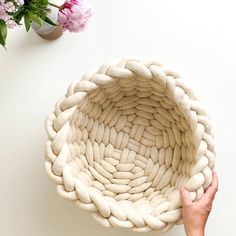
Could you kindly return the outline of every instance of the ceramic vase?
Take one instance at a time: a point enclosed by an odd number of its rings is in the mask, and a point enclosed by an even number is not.
[[[57,39],[63,35],[63,27],[60,25],[55,26],[43,21],[42,25],[40,25],[34,22],[31,25],[32,27],[39,36],[44,39],[49,40],[53,40]],[[59,9],[55,7],[51,6],[49,6],[50,11],[47,15],[51,20],[57,24],[58,24],[58,13]],[[56,0],[51,2],[59,6],[63,4],[64,3],[60,0]]]

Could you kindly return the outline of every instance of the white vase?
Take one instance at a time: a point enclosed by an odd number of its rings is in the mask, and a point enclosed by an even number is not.
[[[40,25],[34,22],[32,22],[31,26],[39,36],[47,40],[54,40],[62,36],[63,32],[63,27],[60,25],[55,26],[43,21],[42,25]],[[54,23],[58,24],[58,13],[59,9],[55,7],[51,6],[49,6],[47,7],[51,10],[50,11],[47,15]],[[60,0],[55,0],[50,2],[60,6],[65,2]]]

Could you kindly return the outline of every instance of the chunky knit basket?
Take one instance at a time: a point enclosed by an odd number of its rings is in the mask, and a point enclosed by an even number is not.
[[[155,61],[146,62],[133,59],[128,60],[122,60],[118,65],[104,65],[95,72],[84,75],[80,81],[71,84],[66,95],[58,101],[54,112],[49,115],[46,121],[46,127],[49,138],[46,145],[46,170],[51,179],[56,183],[59,194],[64,197],[71,200],[84,209],[91,212],[95,220],[99,221],[103,226],[126,228],[140,232],[155,231],[166,231],[176,224],[181,223],[181,209],[179,189],[184,187],[190,191],[193,200],[199,199],[212,182],[212,173],[215,163],[213,135],[209,118],[191,90],[184,84],[177,74],[164,68],[161,64]]]

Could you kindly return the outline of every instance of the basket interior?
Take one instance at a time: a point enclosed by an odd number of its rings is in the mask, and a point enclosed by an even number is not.
[[[151,206],[143,208],[154,215],[160,212],[151,212],[155,207],[162,203],[167,202],[173,192],[183,186],[190,176],[191,167],[194,163],[194,145],[191,141],[192,132],[187,121],[175,102],[170,99],[170,95],[167,87],[161,86],[157,81],[145,79],[140,77],[135,78],[119,79],[88,92],[86,96],[79,105],[70,122],[71,129],[68,142],[71,150],[71,157],[68,163],[71,167],[74,177],[82,180],[89,186],[96,188],[98,192],[104,196],[110,197],[119,202],[126,200],[138,206],[140,211],[145,204]]]

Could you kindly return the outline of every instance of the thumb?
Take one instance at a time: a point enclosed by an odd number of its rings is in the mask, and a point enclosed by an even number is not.
[[[192,203],[191,195],[190,195],[189,191],[185,190],[187,189],[182,188],[180,191],[180,196],[182,205],[185,206],[190,206]]]

